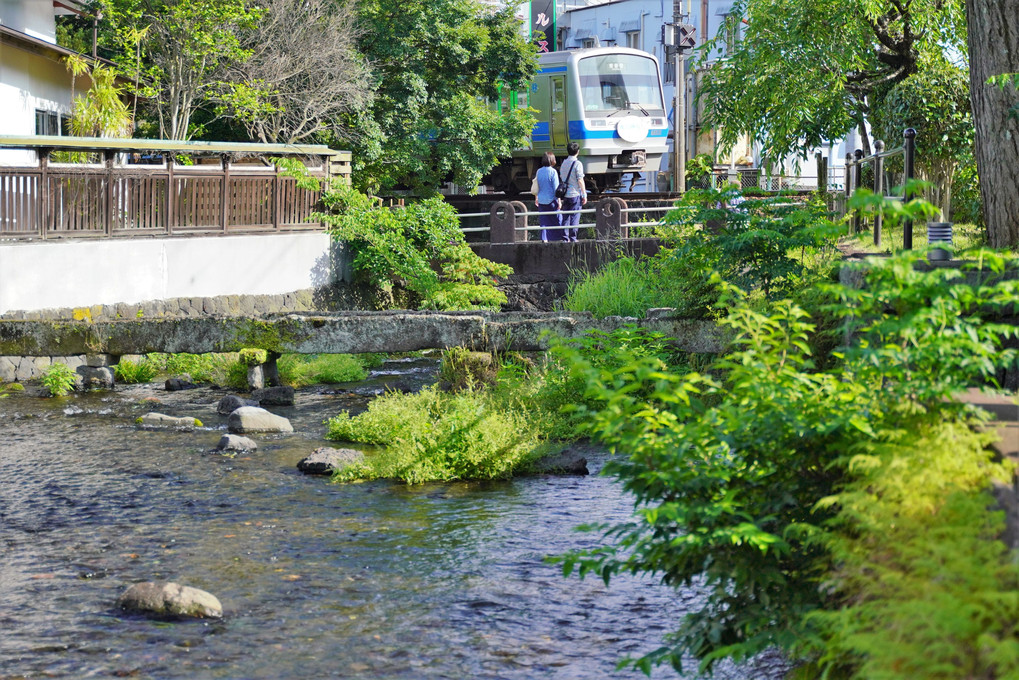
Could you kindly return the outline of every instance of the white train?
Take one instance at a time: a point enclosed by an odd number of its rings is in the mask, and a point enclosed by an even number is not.
[[[609,47],[583,49],[548,53],[539,56],[539,70],[528,93],[513,93],[503,98],[500,107],[529,106],[538,111],[538,120],[533,129],[528,146],[517,150],[492,171],[489,180],[496,191],[519,193],[527,190],[545,152],[552,151],[560,162],[565,158],[567,142],[578,142],[590,192],[619,185],[624,175],[637,172],[657,172],[666,149],[669,131],[658,60],[647,52],[626,48]]]

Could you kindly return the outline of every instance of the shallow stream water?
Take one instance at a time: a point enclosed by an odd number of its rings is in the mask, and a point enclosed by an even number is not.
[[[259,450],[233,457],[211,452],[226,426],[214,407],[225,392],[206,388],[168,394],[159,385],[119,387],[114,391],[48,399],[19,394],[0,401],[0,678],[506,678],[640,678],[634,670],[615,670],[620,657],[650,652],[699,597],[696,591],[678,592],[647,579],[620,576],[607,588],[597,579],[566,578],[543,557],[590,545],[597,537],[573,531],[582,522],[624,520],[632,504],[608,478],[540,476],[496,483],[458,483],[412,486],[382,482],[342,485],[298,473],[295,463],[324,442],[325,420],[343,409],[358,411],[385,386],[412,390],[433,378],[434,360],[390,362],[365,383],[299,391],[297,408],[270,409],[291,419],[297,432],[290,436],[258,437]],[[218,621],[157,621],[115,610],[115,600],[132,582],[167,579],[213,592],[223,603],[226,617]],[[715,676],[731,680],[779,679],[786,667],[778,655],[766,655],[743,667],[720,667]],[[138,430],[133,419],[149,411],[198,417],[205,425],[194,432]],[[679,677],[670,669],[659,669],[653,677]],[[597,473],[600,459],[588,464]]]

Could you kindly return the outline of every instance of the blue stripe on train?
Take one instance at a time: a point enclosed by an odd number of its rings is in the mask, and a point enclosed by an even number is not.
[[[614,129],[598,130],[587,130],[581,120],[569,121],[568,130],[570,140],[599,139],[619,139],[618,135]],[[548,122],[537,122],[532,130],[532,141],[545,142],[550,141],[551,137],[550,126]],[[668,129],[649,130],[648,138],[665,138],[668,134]]]
[[[558,73],[567,72],[567,66],[556,66],[554,67],[549,67],[538,70],[538,74]]]

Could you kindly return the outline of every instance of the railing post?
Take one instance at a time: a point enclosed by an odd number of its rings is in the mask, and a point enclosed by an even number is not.
[[[852,193],[852,188],[851,184],[852,180],[852,159],[853,157],[851,153],[845,153],[844,171],[843,194],[844,194],[843,207],[843,211],[840,217],[844,217],[848,209],[848,205],[849,199]]]
[[[862,165],[863,151],[859,149],[854,150],[854,194],[862,183]],[[862,211],[858,209],[854,211],[853,222],[853,233],[860,233],[862,226]]]
[[[875,140],[874,181],[874,193],[879,196],[884,196],[884,191],[883,170],[884,160],[881,155],[885,149],[885,143],[881,140]],[[879,210],[874,213],[873,242],[875,246],[880,246],[883,213]]]
[[[607,197],[599,200],[596,206],[596,240],[605,240],[622,239],[628,237],[628,215],[625,211],[627,207],[625,200],[617,197]]]
[[[518,216],[518,206],[524,205],[519,202],[501,201],[494,203],[490,211],[490,243],[514,243],[519,240],[526,240],[527,236],[525,231],[522,239],[520,239],[517,230],[518,226],[526,226],[526,217],[522,214]]]
[[[47,239],[47,233],[50,228],[50,207],[52,199],[49,178],[49,161],[51,149],[38,149],[38,155],[40,170],[40,183],[39,187],[40,201],[40,207],[39,222],[37,226],[39,235],[43,239]]]
[[[229,205],[230,161],[228,156],[225,154],[221,156],[222,177],[221,204],[220,208],[221,218],[221,223],[223,234],[228,232]]]
[[[115,152],[111,150],[104,151],[106,174],[105,219],[105,232],[107,236],[111,236],[113,227],[114,187],[114,166]]]
[[[173,153],[163,153],[164,161],[167,167],[167,185],[165,194],[166,200],[166,207],[165,214],[167,235],[172,235],[175,216],[176,200],[176,190],[174,172],[174,165],[175,161]]]
[[[274,231],[279,231],[280,227],[281,190],[280,175],[280,169],[278,164],[274,164],[274,175],[272,181],[272,222]],[[326,168],[328,178],[329,167],[327,163]]]
[[[908,185],[914,177],[915,143],[916,131],[912,128],[906,128],[903,133],[904,141],[904,185]],[[907,250],[911,250],[913,246],[913,224],[911,219],[904,220],[903,242],[903,247]],[[903,196],[904,202],[908,203],[913,198],[912,191],[905,190]]]

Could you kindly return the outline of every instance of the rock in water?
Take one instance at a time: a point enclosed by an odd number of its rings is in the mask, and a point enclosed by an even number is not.
[[[180,377],[176,377],[167,379],[164,384],[165,391],[178,391],[190,389],[196,389],[199,385],[194,384],[188,375],[185,374]]]
[[[567,449],[559,453],[539,459],[534,465],[534,472],[538,474],[569,475],[588,475],[587,461],[582,451],[571,448]]]
[[[118,599],[117,604],[121,609],[150,613],[162,616],[175,616],[201,618],[221,618],[223,613],[222,605],[216,597],[206,591],[170,582],[145,582],[132,585]]]
[[[295,402],[295,391],[293,387],[287,386],[277,386],[261,389],[255,389],[252,393],[252,398],[258,400],[261,405],[280,406],[292,406]]]
[[[244,406],[233,411],[228,418],[227,427],[229,432],[242,434],[253,432],[273,432],[292,433],[294,429],[288,419],[271,413],[263,408]]]
[[[231,434],[227,434],[222,436],[217,445],[215,450],[226,451],[255,451],[258,447],[258,443],[249,438]]]
[[[154,412],[150,412],[136,419],[137,424],[144,427],[177,428],[190,430],[196,427],[202,426],[201,420],[191,417],[175,417]]]
[[[364,461],[364,456],[362,452],[351,449],[338,449],[327,447],[319,447],[297,464],[298,469],[306,474],[323,475],[330,475],[337,471]]]
[[[250,406],[257,407],[261,405],[258,401],[242,398],[235,395],[228,395],[221,398],[217,406],[217,412],[221,415],[228,415],[238,408],[245,406]]]

